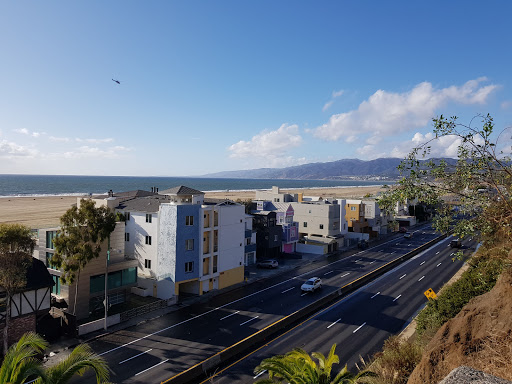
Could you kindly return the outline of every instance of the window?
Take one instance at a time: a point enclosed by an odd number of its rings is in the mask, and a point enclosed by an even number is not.
[[[152,221],[152,214],[146,214],[146,221],[147,223],[151,223]]]
[[[129,221],[130,219],[130,212],[125,212],[125,221]]]
[[[137,268],[135,267],[125,269],[108,273],[108,290],[115,288],[133,284],[137,283]],[[100,275],[92,276],[90,278],[90,293],[104,292],[105,286],[105,273]]]
[[[54,282],[54,286],[52,288],[52,293],[56,295],[60,295],[61,289],[60,277],[55,275],[52,275],[52,278]]]
[[[54,267],[51,262],[51,259],[53,255],[54,254],[50,252],[46,252],[46,266],[49,268],[54,268]]]
[[[186,250],[189,251],[194,249],[194,239],[187,239],[186,242]]]
[[[56,231],[47,231],[46,234],[46,248],[53,249],[54,249],[53,239],[56,237]]]
[[[145,259],[145,268],[150,269],[151,269],[151,260],[147,259]]]
[[[323,224],[320,224],[319,227],[319,229],[323,229],[324,228]]]
[[[215,255],[213,257],[213,273],[216,273],[217,271],[217,264],[218,260],[217,262],[218,257],[219,256]]]
[[[145,236],[145,244],[150,245],[151,245],[151,236]]]
[[[194,272],[193,271],[193,264],[195,263],[191,262],[186,262],[185,265],[185,272],[188,273]]]
[[[303,227],[306,228],[307,226],[307,222],[303,222]]]
[[[129,237],[130,234],[129,233],[125,233],[125,241],[129,242],[130,240],[130,235]]]
[[[274,235],[274,241],[276,241],[277,243],[278,239],[278,235]]]
[[[351,211],[356,211],[356,207],[354,206],[350,207],[351,209]]]
[[[186,225],[189,226],[193,226],[194,222],[194,217],[192,216],[186,216]],[[206,214],[205,217],[206,219]]]

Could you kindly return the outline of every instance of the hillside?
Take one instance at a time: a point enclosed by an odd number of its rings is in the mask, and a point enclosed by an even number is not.
[[[330,179],[337,180],[358,178],[356,179],[388,179],[393,180],[399,177],[399,173],[397,167],[403,159],[397,158],[381,158],[367,161],[356,159],[344,159],[331,162],[324,162],[312,163],[283,168],[266,168],[219,172],[205,175],[201,177],[222,178],[241,178],[264,179]],[[452,164],[456,160],[450,159],[444,159]]]

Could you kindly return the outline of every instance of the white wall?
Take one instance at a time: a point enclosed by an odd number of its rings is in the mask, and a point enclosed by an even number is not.
[[[139,274],[150,276],[156,274],[157,261],[158,235],[159,217],[158,213],[151,213],[152,217],[152,223],[146,223],[146,212],[130,212],[130,220],[126,221],[126,226],[125,231],[130,234],[130,240],[125,245],[126,254],[137,259],[139,266]],[[145,259],[151,260],[151,270],[144,268],[145,264]],[[151,245],[145,245],[146,236],[151,236]]]
[[[227,205],[225,206],[218,206],[214,208],[219,212],[219,220],[218,233],[219,243],[218,272],[229,270],[243,265],[245,244],[245,208],[241,205]]]
[[[159,227],[158,250],[158,264],[156,270],[155,269],[157,279],[169,278],[175,282],[176,256],[177,218],[177,211],[179,207],[178,205],[170,204],[160,204]]]

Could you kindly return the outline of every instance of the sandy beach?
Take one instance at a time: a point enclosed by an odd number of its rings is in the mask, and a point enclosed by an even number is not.
[[[33,229],[54,227],[59,225],[59,219],[65,212],[69,208],[77,202],[77,196],[53,196],[49,197],[16,197],[0,198],[0,223],[18,223],[23,224]],[[293,194],[296,193],[302,193],[306,196],[339,197],[342,198],[361,198],[368,195],[375,195],[383,189],[379,186],[363,187],[330,188],[306,189],[281,189],[281,192]],[[255,191],[223,191],[221,192],[206,192],[204,197],[215,198],[224,198],[234,200],[251,200],[255,198]]]

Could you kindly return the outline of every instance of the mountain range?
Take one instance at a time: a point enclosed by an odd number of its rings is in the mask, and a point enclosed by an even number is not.
[[[380,158],[373,160],[345,159],[329,162],[324,162],[312,163],[282,168],[263,168],[246,170],[226,171],[208,174],[201,177],[222,178],[272,179],[314,179],[318,180],[325,179],[339,180],[348,179],[372,180],[371,179],[389,180],[398,179],[399,173],[397,167],[403,159],[397,158]],[[450,163],[455,162],[455,159],[443,159]]]

